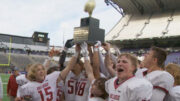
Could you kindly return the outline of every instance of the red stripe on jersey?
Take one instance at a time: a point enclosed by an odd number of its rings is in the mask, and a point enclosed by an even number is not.
[[[159,86],[153,86],[154,89],[159,89],[163,91],[167,94],[168,92],[169,91],[164,88]]]
[[[118,84],[117,85],[118,79],[118,77],[114,82],[114,88],[116,89],[122,84],[129,79],[133,77],[134,77],[134,75],[128,78],[122,82]]]
[[[148,70],[147,70],[143,72],[143,76],[146,76],[148,72]]]

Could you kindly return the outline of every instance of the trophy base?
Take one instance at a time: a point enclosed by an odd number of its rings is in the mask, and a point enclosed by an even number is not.
[[[105,34],[104,35],[105,31],[104,29],[100,29],[99,26],[99,20],[91,17],[87,17],[89,18],[82,18],[81,21],[81,26],[79,27],[75,27],[74,30],[74,42],[77,44],[79,44],[83,42],[87,42],[88,44],[92,44],[92,45],[96,43],[96,41],[101,41],[103,44],[104,40]]]

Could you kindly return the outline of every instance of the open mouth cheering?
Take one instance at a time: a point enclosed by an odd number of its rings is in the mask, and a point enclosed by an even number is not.
[[[120,68],[118,68],[117,71],[119,72],[123,72],[124,70]]]

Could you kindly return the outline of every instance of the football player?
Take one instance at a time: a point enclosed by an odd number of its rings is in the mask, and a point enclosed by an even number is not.
[[[56,96],[58,95],[57,90],[57,83],[64,79],[69,72],[72,68],[73,66],[76,62],[76,56],[73,56],[67,66],[61,73],[57,71],[54,72],[48,75],[46,75],[46,72],[45,67],[41,64],[36,64],[32,65],[28,73],[28,78],[30,81],[26,84],[22,86],[20,91],[23,93],[20,95],[24,100],[41,101],[56,101],[58,97]]]
[[[85,43],[81,44],[81,49],[84,59],[85,62],[84,65],[88,78],[88,79],[90,82],[91,83],[91,87],[89,89],[89,94],[88,101],[105,101],[108,95],[105,90],[105,83],[106,79],[104,78],[100,78],[99,65],[97,65],[92,68],[92,67],[89,60],[88,52],[87,48],[87,44],[84,42]],[[97,47],[96,47],[97,45],[100,46],[100,42],[97,42],[95,45],[94,49],[94,53],[93,60],[96,60],[92,63],[99,64],[94,62],[99,62],[99,58],[97,57],[99,57]]]
[[[149,81],[152,83],[153,87],[153,94],[151,100],[152,101],[163,101],[163,100],[168,93],[171,88],[172,88],[174,83],[174,79],[172,75],[165,71],[164,70],[164,63],[166,59],[167,54],[166,51],[160,48],[156,47],[151,47],[150,51],[149,52],[145,54],[143,62],[145,68],[146,66],[147,70],[146,69],[142,70],[140,69],[136,72],[139,72],[136,74],[138,78],[139,76],[144,77]],[[140,70],[141,72],[138,71]]]
[[[134,74],[137,68],[137,62],[138,62],[136,57],[130,54],[124,53],[125,54],[121,54],[118,56],[118,60],[116,66],[116,77],[113,78],[107,81],[106,80],[105,86],[106,90],[109,95],[108,101],[148,101],[151,99],[152,93],[152,85],[150,82],[143,78],[138,78],[134,76]],[[107,48],[107,52],[109,52],[109,50],[111,49]],[[111,54],[106,54],[109,55]]]
[[[165,97],[165,101],[180,101],[180,66],[176,64],[171,63],[169,64],[165,67],[165,70],[171,74],[174,78],[175,79],[174,86],[171,90],[170,88],[169,94]]]

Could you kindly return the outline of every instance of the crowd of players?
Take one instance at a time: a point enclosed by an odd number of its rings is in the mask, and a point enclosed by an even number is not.
[[[18,89],[17,94],[15,101],[180,101],[180,66],[176,64],[168,64],[166,67],[164,64],[167,55],[166,51],[160,48],[156,47],[151,47],[149,51],[144,55],[144,60],[140,62],[135,55],[128,53],[120,53],[116,48],[116,53],[115,55],[110,52],[111,45],[109,43],[105,43],[101,44],[100,40],[93,45],[88,45],[87,43],[75,44],[75,51],[76,51],[67,64],[65,68],[60,71],[58,67],[49,67],[47,60],[44,65],[39,63],[30,65],[27,66],[27,75],[20,75],[16,77],[16,81],[18,85]],[[98,49],[102,48],[106,51],[105,55]],[[53,52],[52,52],[49,56],[53,56]],[[65,59],[63,57],[62,61]]]

